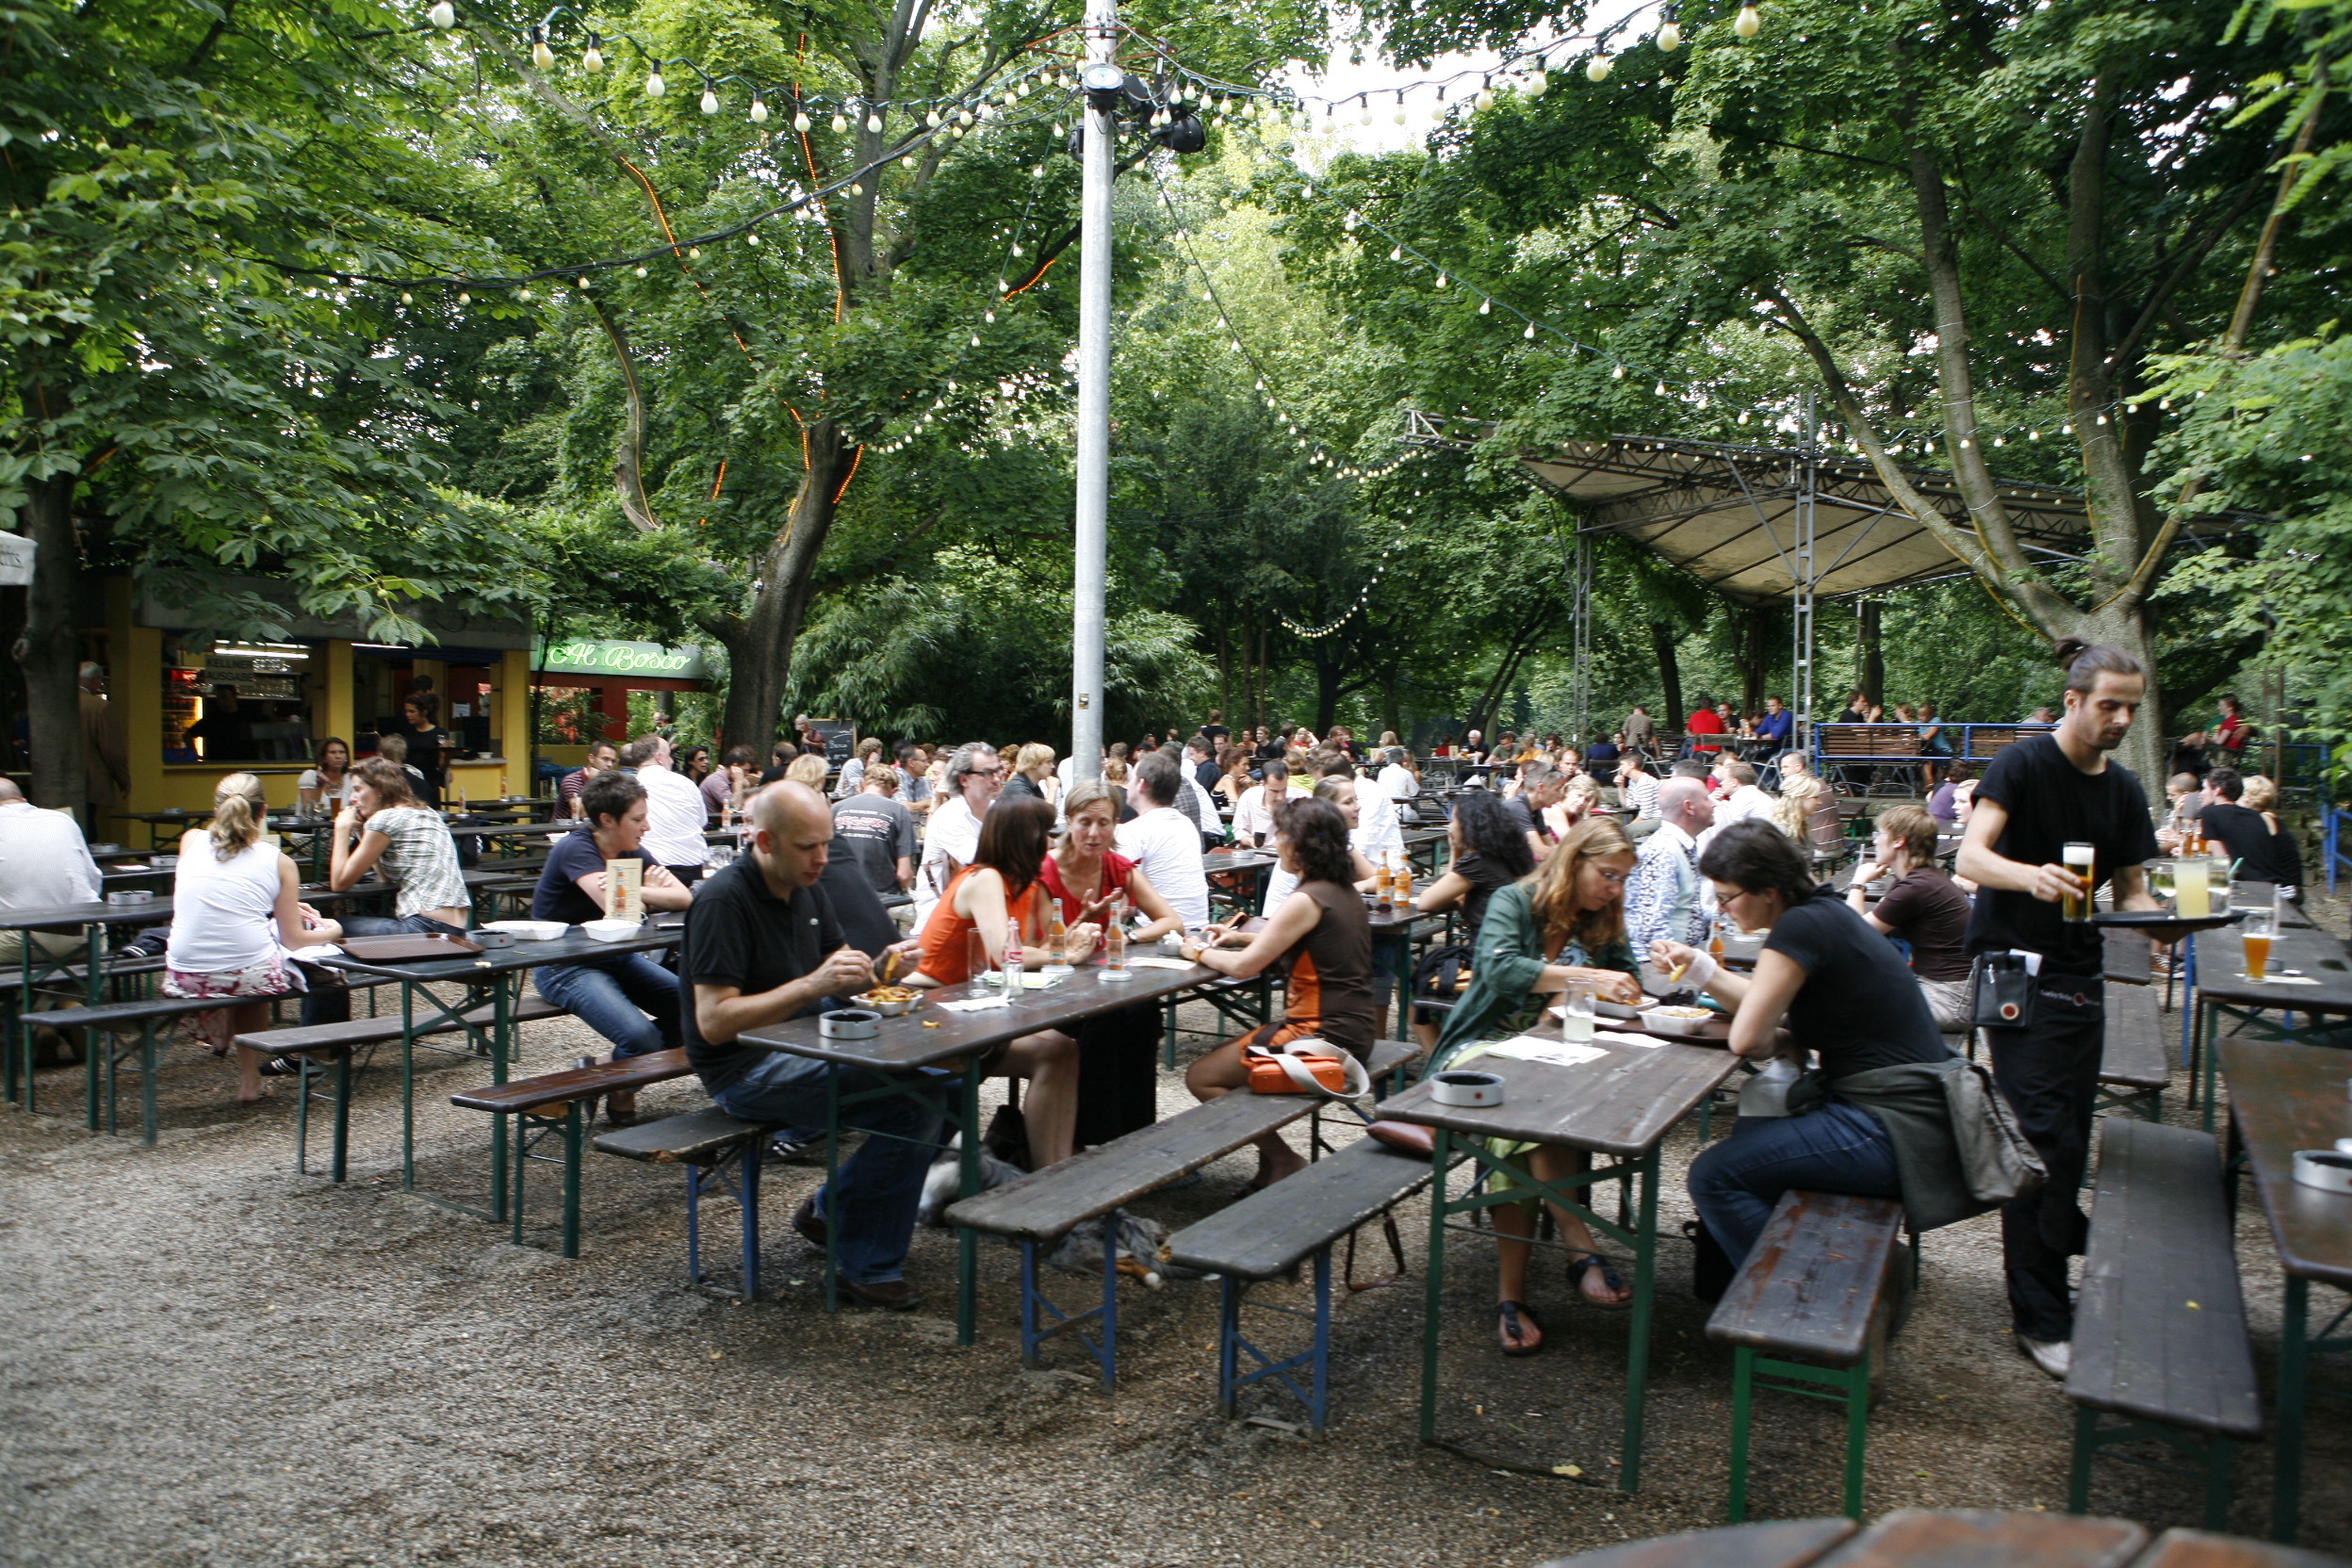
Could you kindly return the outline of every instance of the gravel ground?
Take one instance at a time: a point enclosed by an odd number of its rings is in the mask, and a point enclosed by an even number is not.
[[[783,1221],[817,1177],[806,1167],[771,1167],[765,1185],[770,1297],[750,1307],[684,1283],[681,1176],[592,1154],[584,1176],[584,1257],[567,1264],[552,1251],[553,1183],[536,1178],[531,1245],[398,1189],[398,1081],[378,1068],[354,1111],[352,1180],[341,1187],[293,1173],[291,1104],[237,1109],[227,1068],[182,1043],[163,1074],[165,1141],[152,1151],[79,1129],[77,1068],[43,1073],[44,1116],[0,1113],[0,1295],[11,1331],[0,1354],[0,1561],[45,1565],[504,1562],[1053,1565],[1421,1563],[1508,1565],[1720,1521],[1726,1487],[1729,1355],[1706,1342],[1680,1241],[1665,1244],[1642,1494],[1611,1490],[1626,1317],[1575,1307],[1555,1262],[1533,1292],[1551,1338],[1541,1357],[1506,1363],[1493,1348],[1491,1251],[1464,1239],[1449,1266],[1441,1429],[1464,1445],[1523,1464],[1580,1466],[1579,1480],[1499,1470],[1414,1442],[1425,1206],[1402,1211],[1413,1280],[1348,1298],[1337,1308],[1331,1431],[1318,1444],[1280,1427],[1222,1421],[1214,1408],[1215,1286],[1194,1282],[1122,1298],[1120,1391],[1106,1397],[1070,1348],[1032,1372],[1018,1364],[1014,1254],[983,1248],[980,1343],[953,1344],[954,1243],[944,1232],[919,1235],[909,1272],[929,1300],[912,1315],[821,1312],[811,1254]],[[2062,1507],[2071,1411],[2007,1338],[1996,1229],[1989,1217],[1929,1236],[1922,1290],[1870,1425],[1869,1507]],[[1762,1401],[1752,1498],[1763,1517],[1837,1511],[1840,1413],[1782,1396]],[[484,1119],[446,1104],[482,1071],[456,1061],[420,1080],[421,1187],[479,1200],[487,1165]],[[2306,1474],[2306,1544],[2352,1555],[2352,1432],[2325,1407],[2314,1413]],[[2196,1522],[2189,1483],[2102,1463],[2093,1508],[2160,1526]],[[2239,1250],[2262,1364],[2274,1364],[2279,1276],[2253,1203],[2241,1216]],[[1143,1208],[1174,1226],[1233,1200],[1249,1175],[1247,1154]],[[2260,1535],[2268,1521],[2269,1454],[2242,1458],[2232,1528]],[[552,1070],[589,1045],[577,1024],[558,1020],[528,1030],[526,1067]],[[1692,1134],[1669,1142],[1662,1231],[1677,1235]],[[734,1217],[722,1203],[706,1213],[716,1266],[728,1267]],[[699,1104],[699,1089],[677,1084],[645,1096],[648,1113]],[[1083,1306],[1090,1279],[1056,1277]],[[1188,1102],[1169,1078],[1163,1109]]]

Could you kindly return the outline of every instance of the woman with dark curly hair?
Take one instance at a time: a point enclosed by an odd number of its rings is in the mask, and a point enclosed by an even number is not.
[[[1209,926],[1207,946],[1187,940],[1183,956],[1228,975],[1250,979],[1278,962],[1289,966],[1285,1021],[1262,1044],[1270,1047],[1312,1036],[1362,1060],[1367,1058],[1376,1036],[1371,929],[1355,880],[1355,863],[1345,815],[1330,801],[1312,798],[1291,803],[1280,817],[1276,841],[1283,867],[1298,878],[1298,886],[1252,936]],[[1224,1043],[1190,1065],[1186,1084],[1198,1100],[1209,1101],[1247,1086],[1249,1071],[1242,1051],[1261,1031]],[[1305,1161],[1276,1133],[1256,1139],[1261,1164],[1252,1188],[1265,1186],[1303,1168]]]

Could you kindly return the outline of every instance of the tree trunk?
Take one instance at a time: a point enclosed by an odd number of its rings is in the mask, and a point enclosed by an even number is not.
[[[85,787],[77,685],[80,654],[81,564],[71,513],[78,475],[61,473],[47,479],[24,481],[25,500],[20,511],[22,531],[37,548],[34,580],[26,592],[24,629],[13,651],[24,681],[30,737],[31,799],[35,805],[84,813]],[[103,837],[102,825],[85,824],[94,836]]]
[[[1659,667],[1663,705],[1658,721],[1661,728],[1679,731],[1686,716],[1683,704],[1674,629],[1666,622],[1651,621],[1648,625],[1654,650]]]
[[[1740,714],[1761,713],[1772,669],[1773,644],[1773,615],[1769,605],[1751,605],[1739,610],[1740,652],[1739,658],[1742,685]]]
[[[1882,633],[1882,604],[1875,600],[1866,600],[1861,608],[1857,636],[1856,683],[1865,691],[1869,703],[1883,702],[1884,670]]]
[[[724,728],[730,742],[763,751],[779,735],[792,648],[804,620],[813,571],[858,452],[829,417],[813,421],[807,429],[808,469],[791,508],[787,526],[760,560],[751,610],[745,615],[703,623],[728,648],[731,669]]]

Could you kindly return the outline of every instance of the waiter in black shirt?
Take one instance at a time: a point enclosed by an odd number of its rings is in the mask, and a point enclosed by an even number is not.
[[[2142,866],[2160,855],[2140,780],[2110,757],[2128,733],[2148,686],[2144,668],[2124,649],[2064,639],[2056,651],[2067,672],[2064,715],[2052,732],[2024,737],[1997,754],[1984,772],[1957,863],[1959,875],[1978,884],[1967,941],[1971,954],[2020,951],[2038,957],[2034,1004],[2024,1028],[1987,1030],[1995,1080],[2049,1171],[2044,1187],[2002,1209],[2004,1261],[2014,1325],[2020,1348],[2048,1374],[2063,1380],[2069,1367],[2073,1317],[2066,1259],[2084,1250],[2088,1224],[2077,1199],[2086,1162],[2104,1035],[2102,934],[2095,923],[2065,920],[2062,900],[2111,881],[2117,909],[2154,909]],[[2063,860],[2068,843],[2089,843],[2096,857],[2087,890]]]

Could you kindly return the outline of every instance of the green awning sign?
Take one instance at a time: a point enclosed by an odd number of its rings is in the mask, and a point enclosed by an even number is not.
[[[700,679],[708,677],[703,651],[699,646],[673,648],[646,642],[574,640],[549,643],[541,638],[534,648],[533,667],[551,673],[611,676],[642,676],[673,679]]]

